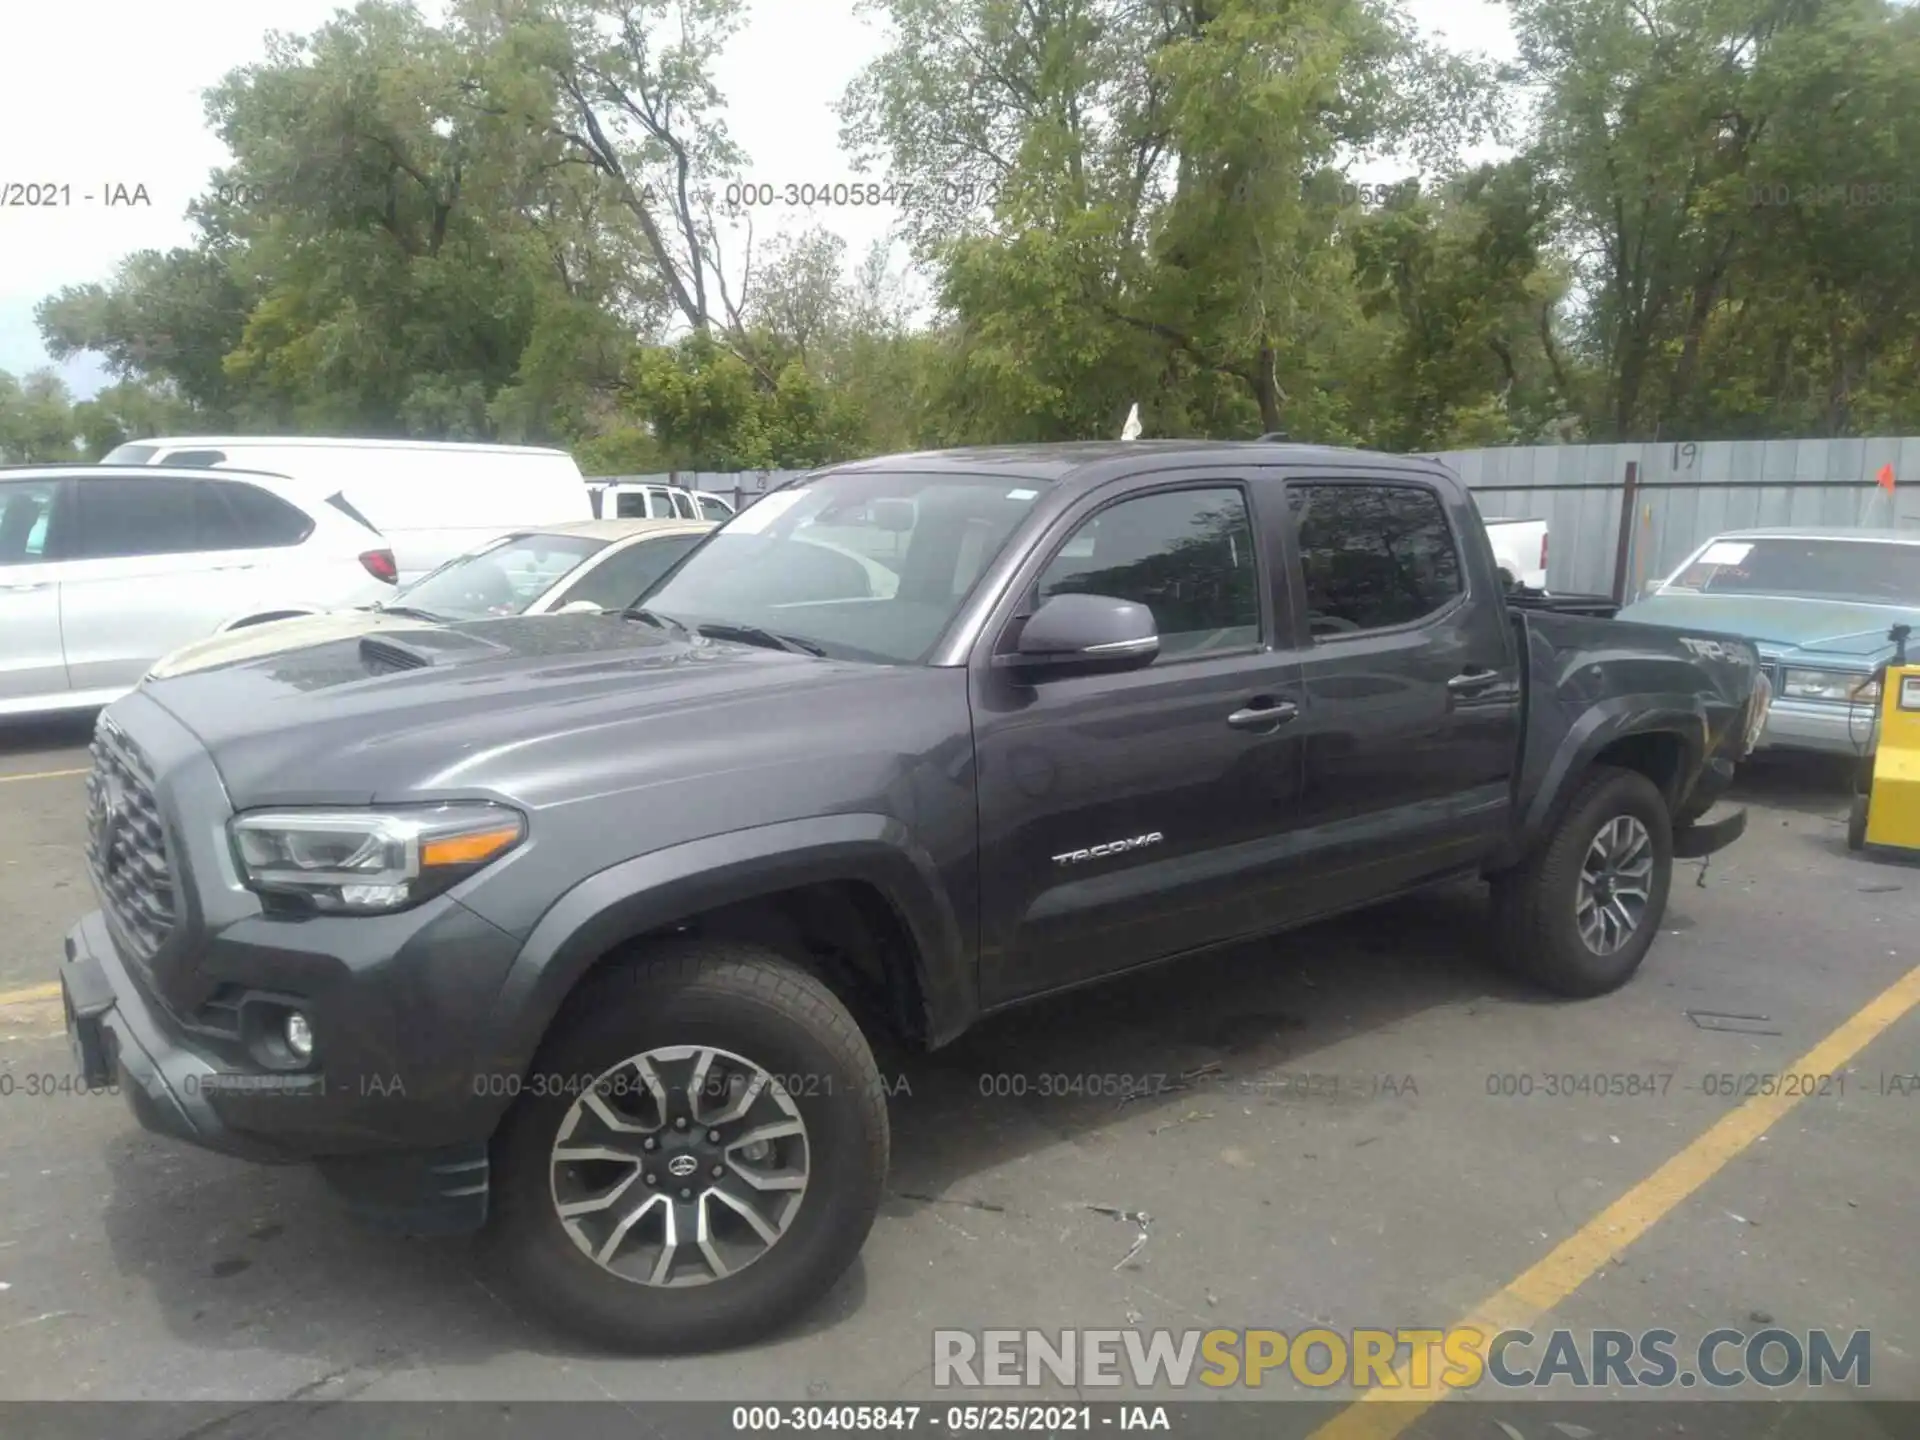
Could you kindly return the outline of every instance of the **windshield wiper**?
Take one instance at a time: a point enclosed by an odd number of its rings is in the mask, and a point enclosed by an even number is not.
[[[659,628],[672,628],[691,634],[693,630],[682,621],[655,611],[640,607],[627,607],[620,612],[624,618],[635,619],[651,624]]]
[[[778,634],[757,626],[727,622],[702,623],[696,627],[698,633],[713,639],[731,640],[823,659],[827,653],[823,648],[812,642]]]
[[[448,617],[436,613],[413,607],[403,606],[377,605],[372,607],[380,613],[418,619],[432,623],[448,623]]]

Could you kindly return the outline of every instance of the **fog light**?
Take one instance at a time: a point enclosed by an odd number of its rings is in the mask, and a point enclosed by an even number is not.
[[[301,1012],[293,1011],[288,1014],[284,1024],[284,1036],[288,1047],[294,1056],[304,1061],[311,1057],[313,1049],[313,1037],[308,1020]]]

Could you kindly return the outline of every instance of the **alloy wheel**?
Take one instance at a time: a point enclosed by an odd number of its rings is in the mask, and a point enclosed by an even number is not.
[[[1638,932],[1649,906],[1655,857],[1652,838],[1645,825],[1634,815],[1619,815],[1602,826],[1591,843],[1583,861],[1576,894],[1576,917],[1582,941],[1596,956],[1617,953]]]
[[[753,1061],[715,1046],[672,1046],[646,1050],[607,1069],[575,1099],[559,1127],[550,1157],[552,1199],[558,1218],[575,1245],[599,1266],[622,1279],[652,1286],[682,1287],[706,1284],[736,1273],[771,1251],[792,1225],[806,1194],[810,1155],[806,1124],[786,1087]]]

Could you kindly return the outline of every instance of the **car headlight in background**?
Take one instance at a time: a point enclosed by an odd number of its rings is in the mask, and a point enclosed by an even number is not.
[[[1856,701],[1871,703],[1878,698],[1878,683],[1870,681],[1862,687],[1863,676],[1832,671],[1788,669],[1783,672],[1782,697],[1790,699],[1847,703]]]
[[[228,823],[242,882],[259,894],[301,899],[314,911],[335,914],[379,914],[405,909],[447,889],[514,848],[526,835],[525,819],[514,810],[481,802],[378,810],[327,809],[264,811],[241,814]]]

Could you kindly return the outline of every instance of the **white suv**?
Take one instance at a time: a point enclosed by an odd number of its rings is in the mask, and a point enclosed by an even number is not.
[[[135,686],[157,657],[223,629],[363,603],[391,594],[397,572],[388,542],[339,495],[315,486],[261,473],[99,465],[0,468],[0,716],[103,706]]]
[[[589,487],[596,517],[604,519],[670,519],[703,520],[723,523],[735,514],[734,505],[718,495],[671,485],[643,482],[590,483]]]

